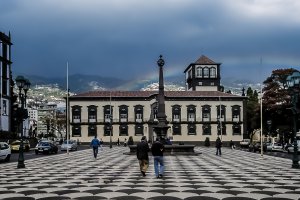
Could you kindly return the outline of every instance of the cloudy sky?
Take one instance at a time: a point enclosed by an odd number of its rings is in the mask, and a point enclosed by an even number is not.
[[[53,77],[66,75],[66,63],[69,62],[69,74],[75,74],[80,73],[114,77],[126,79],[150,79],[157,75],[156,61],[161,53],[165,57],[165,70],[166,76],[182,75],[184,69],[202,55],[206,55],[216,62],[222,63],[222,78],[234,77],[240,79],[262,80],[271,73],[272,69],[292,67],[299,69],[300,63],[300,19],[299,15],[300,5],[300,0],[148,0],[4,0],[0,0],[0,31],[6,33],[11,32],[13,45],[12,49],[13,69],[14,73],[23,73]]]

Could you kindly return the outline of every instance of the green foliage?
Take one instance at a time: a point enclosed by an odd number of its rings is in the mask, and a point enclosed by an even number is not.
[[[246,94],[248,98],[247,101],[246,107],[247,117],[247,124],[248,132],[249,134],[253,132],[255,129],[259,128],[260,124],[259,122],[260,120],[260,105],[258,99],[258,94],[256,90],[254,92],[250,86],[247,90]],[[250,138],[251,138],[250,134],[249,137]]]
[[[204,142],[204,146],[209,147],[210,145],[210,141],[209,137],[206,137],[205,141]]]
[[[291,100],[291,95],[286,85],[286,77],[298,70],[291,68],[287,69],[278,69],[273,71],[270,77],[269,77],[264,81],[263,96],[263,123],[264,129],[270,131],[270,134],[275,133],[283,134],[283,132],[288,132],[291,130],[292,120],[293,115],[291,109],[292,105]],[[267,121],[269,120],[273,121],[271,127],[267,127]],[[265,134],[268,132],[265,130]]]

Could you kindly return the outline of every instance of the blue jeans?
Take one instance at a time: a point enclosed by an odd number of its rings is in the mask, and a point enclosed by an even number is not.
[[[154,167],[156,176],[159,176],[159,174],[163,175],[164,171],[164,161],[163,156],[154,156]],[[159,166],[160,164],[160,168]]]
[[[97,158],[98,151],[98,147],[93,147],[93,150],[94,158]]]
[[[217,147],[216,150],[217,148],[216,152],[216,155],[221,155],[221,147]]]

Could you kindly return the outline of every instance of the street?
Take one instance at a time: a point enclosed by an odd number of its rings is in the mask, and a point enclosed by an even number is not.
[[[40,154],[36,155],[34,149],[35,148],[30,148],[32,149],[28,152],[24,152],[24,159],[27,160],[33,159],[35,158],[48,156],[55,155],[55,154]],[[12,152],[10,162],[16,162],[18,161],[19,153],[20,152]],[[79,145],[78,147],[78,151],[83,150],[89,148],[89,146],[87,145]],[[60,145],[58,145],[58,152],[57,154],[63,154],[68,152],[66,151],[61,151],[60,149]],[[2,163],[1,161],[0,163]]]
[[[183,200],[196,200],[200,199],[211,200],[268,200],[272,199],[283,200],[299,200],[300,194],[300,170],[291,168],[291,160],[283,158],[265,155],[262,158],[259,154],[226,148],[222,148],[222,156],[215,156],[215,148],[196,147],[196,151],[201,152],[199,156],[165,156],[165,171],[163,179],[157,179],[154,174],[153,159],[150,155],[150,165],[146,177],[142,177],[137,160],[135,155],[124,155],[129,149],[125,147],[115,147],[111,148],[105,147],[100,151],[97,161],[93,158],[91,148],[78,151],[50,156],[41,155],[36,158],[25,161],[26,168],[18,169],[15,162],[4,163],[0,164],[0,187],[1,199],[36,200],[72,199],[85,200],[106,199],[115,200],[128,199],[138,200],[142,199],[157,200]]]

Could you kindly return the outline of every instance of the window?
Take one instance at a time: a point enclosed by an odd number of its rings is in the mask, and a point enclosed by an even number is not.
[[[3,55],[3,44],[1,40],[0,42],[0,56],[3,57],[2,53]]]
[[[10,45],[7,45],[7,60],[10,60]]]
[[[202,82],[198,82],[198,85],[201,86],[202,86],[203,83]]]
[[[144,135],[143,129],[144,129],[143,125],[139,124],[135,125],[135,134],[136,136],[140,136]]]
[[[240,120],[240,106],[236,105],[232,106],[232,121],[235,122],[239,122]]]
[[[192,72],[191,68],[188,72],[188,79],[191,79],[192,77]]]
[[[212,78],[216,78],[217,77],[216,74],[216,68],[215,67],[211,67],[210,70],[210,77]]]
[[[234,124],[232,128],[233,132],[233,135],[241,135],[241,126],[238,124]]]
[[[195,122],[196,120],[196,109],[194,105],[189,105],[187,108],[187,118],[188,122]]]
[[[2,95],[4,96],[8,96],[8,81],[6,79],[2,79]]]
[[[173,134],[174,135],[181,135],[181,125],[179,124],[175,124],[172,126]]]
[[[209,68],[207,67],[206,66],[203,70],[203,77],[205,78],[209,78]]]
[[[128,126],[126,125],[120,125],[119,128],[119,136],[128,136]]]
[[[119,106],[119,121],[122,122],[127,122],[128,120],[128,106],[124,105],[120,105],[122,106]]]
[[[196,125],[194,124],[188,124],[188,135],[196,135]]]
[[[72,119],[73,123],[80,123],[81,121],[81,106],[75,105],[76,106],[72,106]]]
[[[97,129],[96,125],[89,125],[88,130],[88,136],[96,136],[97,134]]]
[[[72,137],[81,137],[81,127],[79,125],[76,125],[72,126]]]
[[[158,107],[158,103],[157,102],[151,105],[151,114],[150,118],[155,121],[157,121]]]
[[[202,77],[202,68],[198,66],[196,69],[196,77]]]
[[[218,105],[217,108],[217,117],[218,121],[221,120],[221,121],[225,121],[226,117],[226,114],[225,116],[226,112],[226,107],[223,105],[221,105],[221,112],[220,111],[220,105]],[[220,119],[220,114],[221,114],[221,118]]]
[[[176,105],[172,106],[172,121],[175,122],[180,122],[181,120],[181,107],[179,105]]]
[[[104,112],[103,110],[104,114],[104,122],[111,123],[112,123],[113,119],[113,107],[111,105],[107,105],[105,106],[104,107]]]
[[[94,123],[97,122],[97,107],[93,105],[92,106],[88,106],[88,120],[90,123]]]
[[[134,109],[135,111],[135,122],[139,123],[143,122],[143,106],[139,105],[137,105],[137,107],[136,105]]]
[[[218,131],[218,135],[226,135],[226,125],[221,123],[222,127],[222,133],[220,128],[220,124],[219,122],[217,128]]]
[[[113,137],[113,130],[112,126],[106,124],[105,126],[104,124],[104,136],[110,136],[110,133]]]
[[[205,105],[203,106],[202,107],[202,121],[205,122],[211,121],[211,109],[209,105]]]
[[[5,115],[7,115],[7,101],[5,100],[4,99],[2,103],[3,109],[2,113],[3,112],[2,114]]]
[[[211,135],[211,125],[209,124],[203,124],[202,128],[203,130],[203,135]]]

